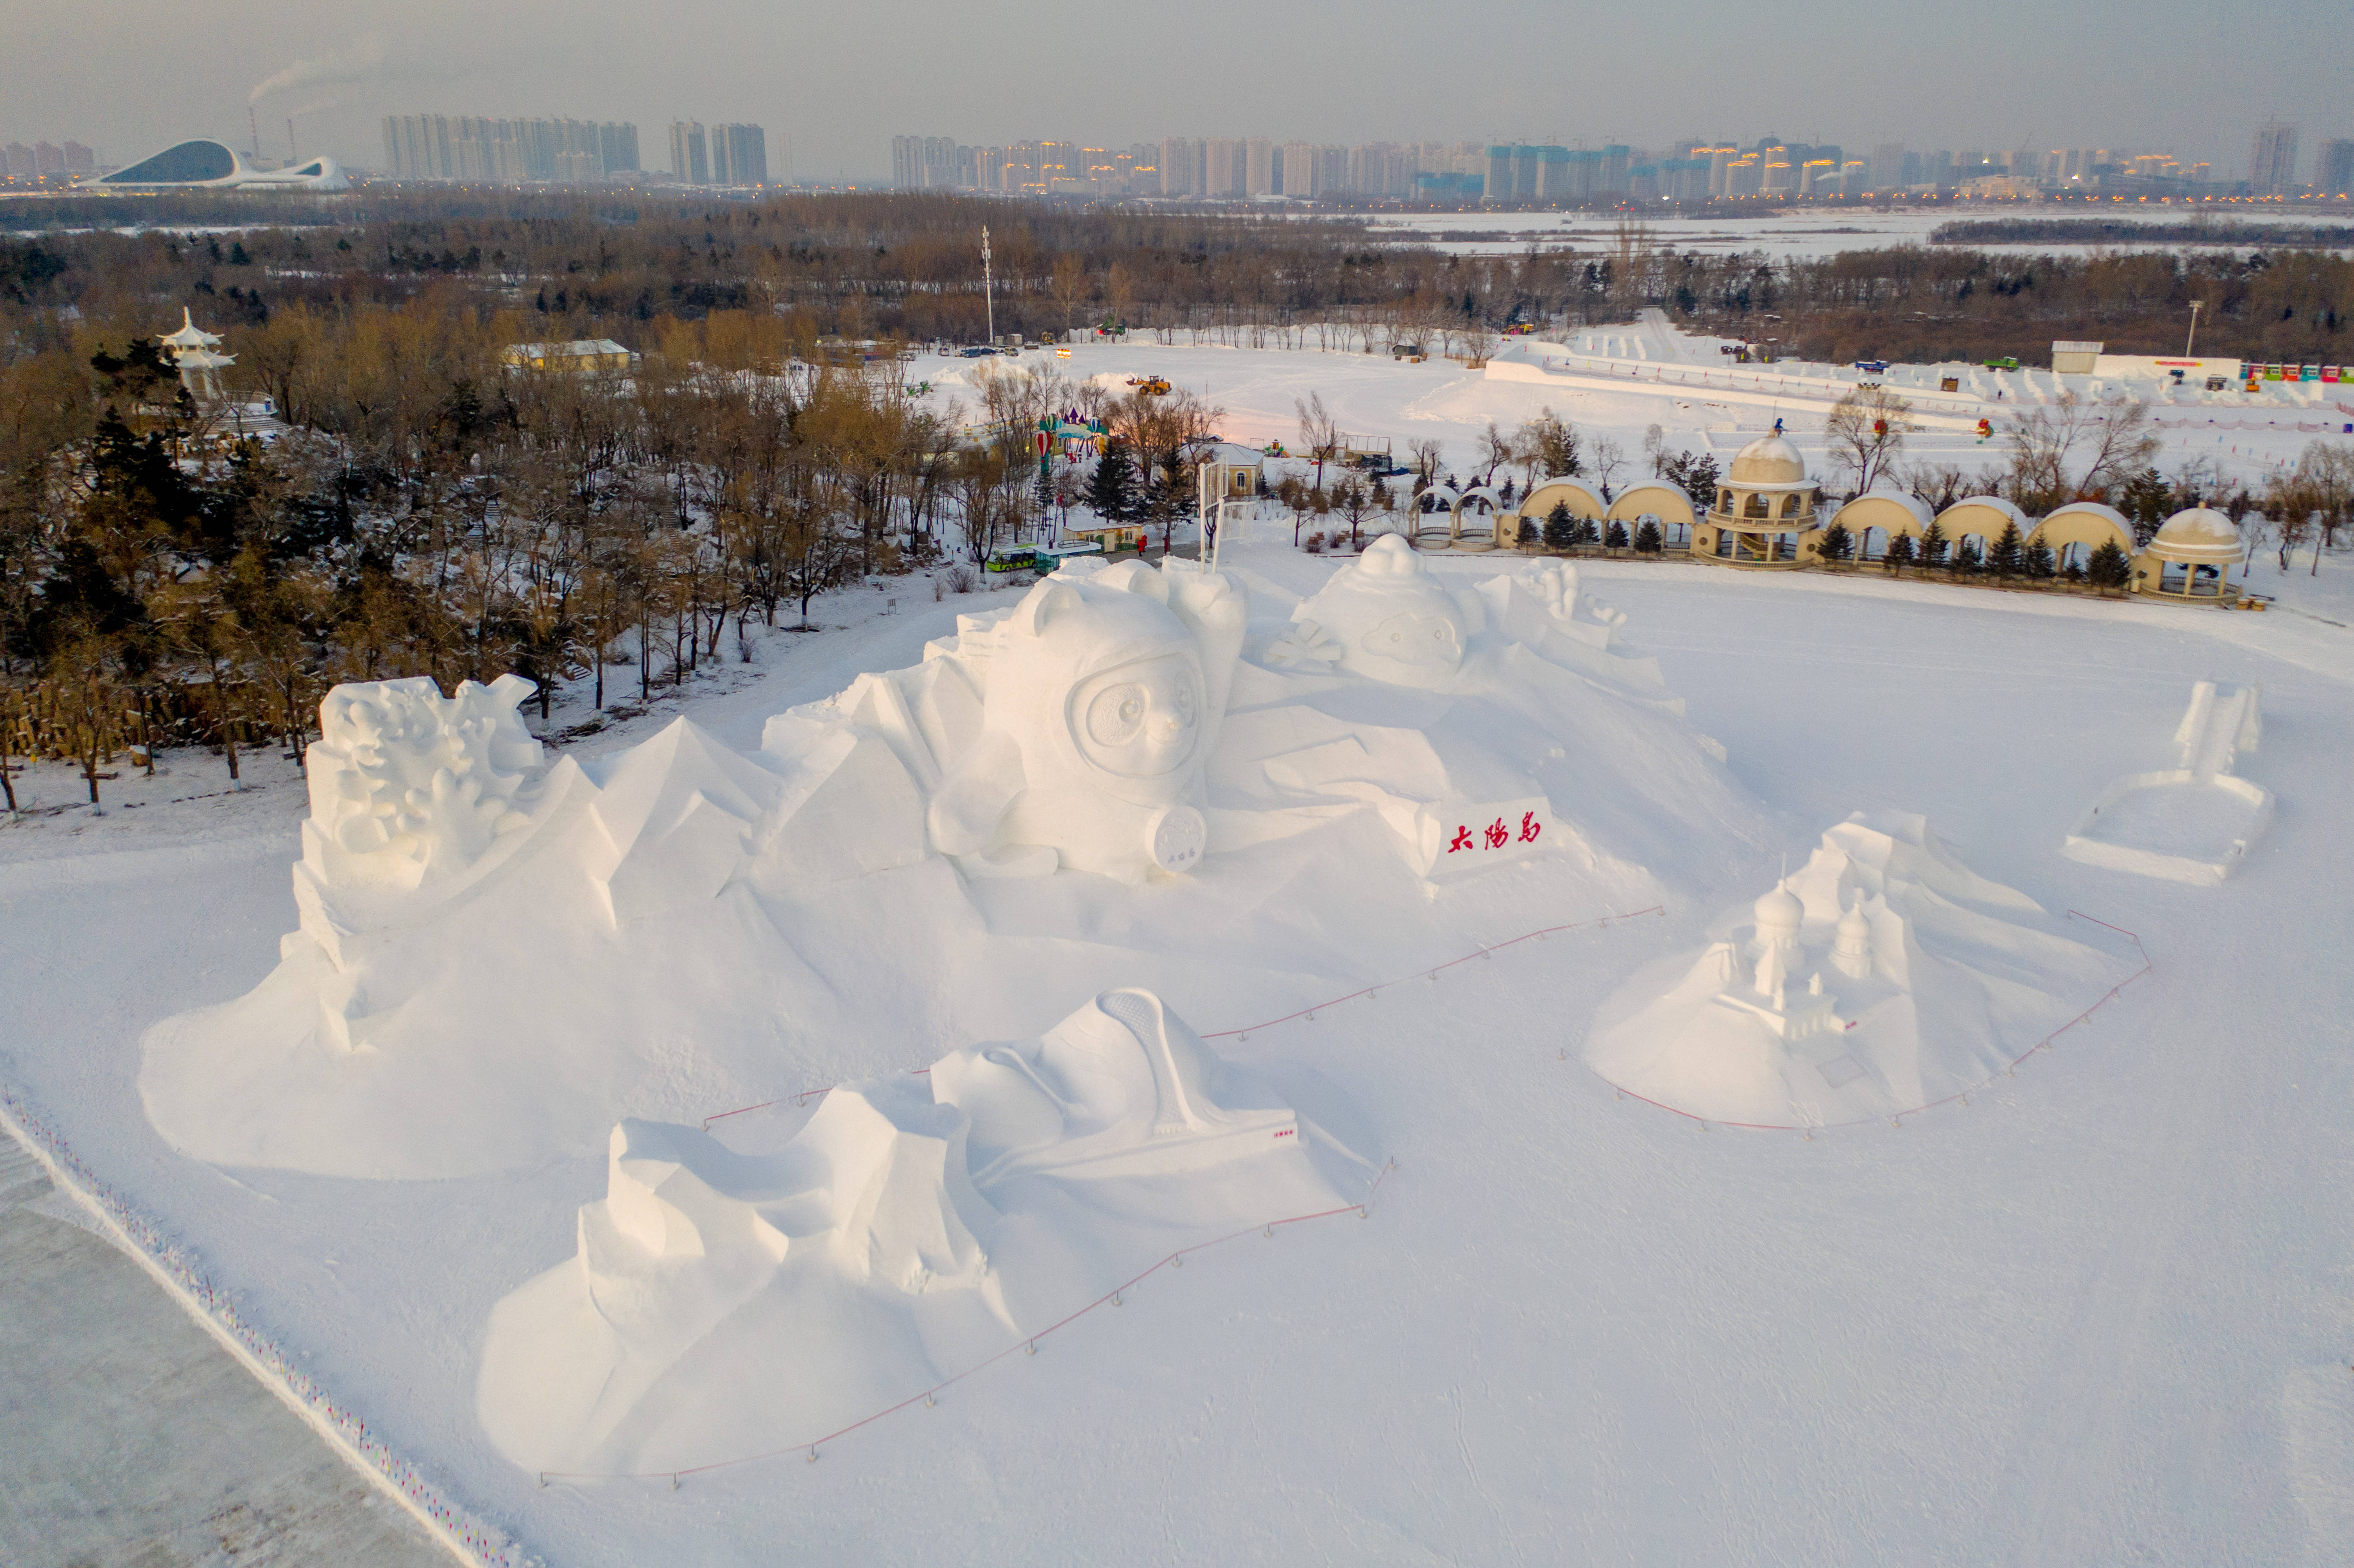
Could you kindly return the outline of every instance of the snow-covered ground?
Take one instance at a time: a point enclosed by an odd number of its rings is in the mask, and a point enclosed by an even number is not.
[[[1680,334],[1658,319],[1572,334],[1570,369],[1546,383],[1502,380],[1436,355],[1418,366],[1368,354],[1151,343],[1140,333],[1123,344],[1080,343],[1066,360],[1033,351],[1014,362],[1026,368],[1047,366],[1074,380],[1109,375],[1116,389],[1129,377],[1162,376],[1225,411],[1221,430],[1231,440],[1300,447],[1298,402],[1320,394],[1352,445],[1390,446],[1402,461],[1419,440],[1436,440],[1458,474],[1475,463],[1489,422],[1508,431],[1548,407],[1589,435],[1615,440],[1628,461],[1619,480],[1649,472],[1642,448],[1647,427],[1659,424],[1667,452],[1717,450],[1720,462],[1780,418],[1819,471],[1824,461],[1823,420],[1842,387],[1857,379],[1851,368],[1797,364],[1734,366],[1714,352],[1718,340]],[[2256,394],[2196,394],[2194,401],[2152,408],[2167,447],[2161,468],[2196,457],[2211,462],[2222,481],[2253,487],[2318,437],[2350,440],[2343,427],[2354,421],[2354,389],[2318,383]],[[1992,372],[1953,366],[1978,399],[1940,404],[1933,391],[1918,410],[1932,427],[1909,438],[1908,455],[1973,470],[2003,463],[2002,440],[1980,440],[1971,428],[1982,413],[2002,427],[2016,410],[2056,391],[2049,371]],[[1008,363],[922,356],[910,367],[911,379],[931,384],[928,407],[975,412],[971,378]],[[1935,387],[1935,367],[1893,366],[1888,378],[1901,390]],[[1505,343],[1511,354],[1564,354],[1561,346],[1515,338]]]
[[[2032,217],[2011,203],[1981,207],[1844,210],[1806,207],[1764,209],[1756,217],[1641,218],[1653,245],[1712,254],[1763,251],[1776,260],[1808,259],[1851,250],[1927,243],[1935,228],[1949,222]],[[1470,212],[1375,214],[1367,220],[1377,235],[1402,244],[1429,245],[1457,254],[1518,254],[1532,247],[1606,252],[1615,247],[1617,222],[1592,213]],[[2179,205],[2116,204],[2060,210],[2047,216],[2158,225],[2185,223],[2196,209]],[[2228,222],[2303,224],[2317,221],[2309,213],[2225,208],[2218,216]],[[1974,247],[1985,249],[2084,255],[2092,247],[2025,241]],[[2179,240],[2153,241],[2143,248],[2127,237],[2102,249],[2184,249]]]
[[[1378,1151],[1396,1157],[1363,1220],[1337,1217],[1213,1247],[945,1392],[802,1457],[811,1434],[781,1419],[758,1447],[790,1451],[686,1478],[538,1484],[494,1446],[476,1405],[493,1308],[576,1254],[578,1210],[608,1193],[605,1147],[554,1138],[515,1167],[405,1181],[208,1164],[175,1151],[142,1102],[142,1036],[160,1021],[249,993],[278,965],[304,800],[291,763],[260,756],[232,799],[217,758],[168,753],[156,780],[116,779],[96,820],[62,768],[21,785],[51,811],[0,830],[0,1072],[111,1185],[181,1239],[306,1373],[458,1497],[551,1563],[1077,1561],[2337,1563],[2354,1531],[2354,1320],[2343,1109],[2354,1091],[2338,949],[2354,912],[2354,842],[2335,827],[2354,723],[2354,576],[2300,557],[2285,576],[2263,556],[2249,580],[2282,603],[2266,615],[2067,600],[1904,580],[1739,575],[1684,563],[1586,563],[1583,577],[1727,758],[1723,775],[1660,775],[1557,804],[1644,852],[1665,913],[1601,929],[1606,883],[1562,857],[1456,882],[1395,909],[1345,837],[1262,905],[1222,906],[1184,950],[1153,958],[1167,999],[1232,1059],[1277,1081],[1341,1085]],[[2154,970],[1966,1106],[1813,1137],[1712,1129],[1617,1095],[1583,1064],[1588,1021],[1630,974],[1681,952],[1853,810],[1919,813],[1977,875],[2138,934]],[[1208,388],[1234,435],[1296,440],[1290,398],[1318,389],[1352,431],[1441,439],[1459,466],[1486,421],[1516,422],[1544,403],[1635,452],[1663,398],[1517,386],[1367,357],[1138,346],[1087,350],[1066,370],[1152,372]],[[885,963],[827,1007],[858,1022],[751,1083],[758,1049],[649,1026],[603,1114],[685,1120],[853,1074],[899,1074],[941,1054],[934,1032],[965,1015],[1051,1023],[1080,999],[966,973],[921,990]],[[2111,780],[2158,763],[2195,680],[2264,687],[2264,744],[2236,767],[2277,799],[2273,830],[2220,888],[2161,882],[2063,860],[2060,840]],[[709,679],[570,747],[609,758],[683,711],[727,747],[754,749],[770,715],[917,659],[981,602],[908,580],[822,599],[817,634],[777,633]],[[1226,557],[1261,612],[1323,587],[1335,564],[1293,552],[1272,516]],[[1070,971],[1120,984],[1129,958],[1117,896],[1073,906],[1092,939],[1034,938]],[[1581,927],[1271,1028],[1263,1020],[1497,945],[1542,924]],[[672,953],[681,984],[720,998],[769,983]],[[1665,422],[1671,450],[1756,419],[1695,408]],[[1598,729],[1561,766],[1597,780],[1632,753]],[[515,969],[497,980],[514,1017],[562,969]],[[559,1044],[547,1058],[551,1103],[581,1096]],[[478,1123],[467,1080],[451,1076],[450,1123]],[[1447,560],[1437,571],[1468,588],[1499,563]],[[1266,948],[1231,975],[1198,957]]]

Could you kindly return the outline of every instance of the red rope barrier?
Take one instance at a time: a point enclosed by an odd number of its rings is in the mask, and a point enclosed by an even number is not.
[[[2154,967],[2137,934],[2071,908],[2066,916],[2084,919],[2128,938],[2141,956],[2141,968],[2111,988],[2105,996],[2015,1057],[2003,1069],[2006,1075],[2073,1027],[2088,1022],[2093,1013],[2111,1001],[2117,1000],[2124,987],[2151,973]],[[1621,1097],[1629,1097],[1700,1124],[1703,1128],[1712,1125],[1749,1130],[1797,1131],[1811,1137],[1814,1131],[1857,1127],[1880,1119],[1878,1116],[1813,1125],[1747,1123],[1704,1117],[1653,1099],[1603,1078]],[[1891,1125],[1899,1124],[1903,1118],[1967,1099],[1967,1093],[1985,1088],[1994,1081],[1993,1076],[1954,1094],[1888,1115]]]

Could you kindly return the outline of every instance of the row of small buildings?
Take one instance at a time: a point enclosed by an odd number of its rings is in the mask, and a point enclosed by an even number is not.
[[[2246,560],[2247,550],[2235,522],[2218,511],[2194,506],[2169,517],[2147,546],[2137,546],[2131,523],[2115,508],[2094,502],[2070,503],[2038,519],[1999,496],[1971,496],[1936,512],[1911,493],[1874,489],[1825,514],[1819,506],[1819,488],[1795,446],[1770,435],[1742,448],[1712,496],[1696,499],[1670,481],[1645,479],[1607,500],[1580,478],[1553,478],[1533,485],[1514,503],[1486,486],[1439,493],[1444,516],[1424,531],[1426,546],[1477,551],[1518,547],[1524,523],[1541,527],[1557,506],[1578,521],[1634,530],[1646,521],[1659,527],[1664,548],[1700,562],[1737,569],[1788,570],[1825,563],[1827,539],[1841,532],[1858,562],[1885,561],[1901,538],[1916,553],[1933,532],[1955,551],[1974,548],[1982,561],[2009,528],[2021,546],[2050,549],[2057,568],[2085,567],[2107,546],[2128,563],[2125,587],[2133,594],[2175,603],[2231,603],[2240,596],[2229,571]]]

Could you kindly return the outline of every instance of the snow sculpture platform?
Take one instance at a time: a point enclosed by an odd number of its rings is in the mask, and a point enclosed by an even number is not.
[[[1588,1064],[1611,1084],[1699,1118],[1762,1126],[1813,1127],[1900,1113],[1982,1084],[2124,977],[2131,966],[2119,955],[2063,934],[2039,906],[2017,892],[1975,875],[1946,850],[1917,815],[1860,812],[1827,832],[1805,866],[1743,911],[1727,914],[1706,949],[1647,967],[1599,1009],[1585,1048]]]
[[[2271,824],[2274,804],[2271,793],[2233,772],[2240,753],[2255,751],[2261,736],[2260,686],[2224,691],[2203,680],[2197,683],[2175,736],[2176,768],[2126,775],[2103,792],[2062,842],[2062,854],[2081,863],[2200,885],[2216,885],[2231,875]]]
[[[1298,1115],[1271,1086],[1222,1061],[1153,992],[1131,988],[1102,992],[1037,1039],[972,1046],[939,1061],[925,1078],[905,1075],[839,1086],[773,1151],[740,1150],[693,1128],[625,1119],[610,1135],[607,1197],[579,1211],[576,1256],[504,1298],[492,1313],[479,1387],[479,1413],[503,1453],[535,1470],[642,1469],[703,1463],[809,1437],[907,1397],[1022,1340],[1169,1249],[1212,1234],[1354,1202],[1373,1168]]]

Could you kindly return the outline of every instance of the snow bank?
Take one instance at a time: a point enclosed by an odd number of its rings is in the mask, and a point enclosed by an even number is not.
[[[907,1398],[1038,1331],[1173,1249],[1238,1227],[1348,1206],[1373,1174],[1371,1163],[1303,1120],[1271,1086],[1222,1061],[1150,991],[1125,988],[1099,995],[1036,1039],[971,1046],[941,1059],[925,1079],[904,1075],[835,1087],[795,1136],[772,1154],[738,1153],[696,1128],[625,1119],[610,1134],[607,1197],[579,1211],[576,1256],[504,1298],[491,1316],[478,1391],[479,1414],[503,1453],[535,1471],[673,1470],[809,1441]]]
[[[1706,949],[1649,966],[1599,1009],[1585,1051],[1588,1064],[1613,1085],[1690,1114],[1725,1122],[1814,1127],[1908,1111],[1984,1083],[2122,979],[2129,967],[2116,955],[2066,936],[2033,900],[1969,872],[1914,815],[1860,812],[1828,832],[1806,865],[1744,911],[1728,912]]]

